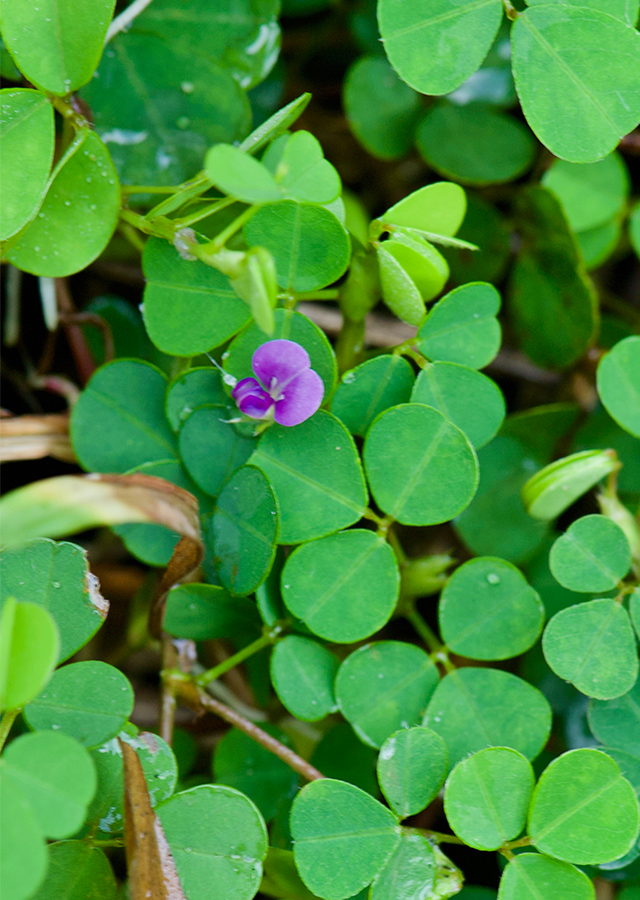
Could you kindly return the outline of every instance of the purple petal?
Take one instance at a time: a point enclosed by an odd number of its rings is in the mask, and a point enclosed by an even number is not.
[[[285,426],[295,426],[309,418],[319,409],[324,393],[324,385],[319,375],[313,369],[306,369],[287,385],[284,391],[284,396],[276,402],[274,416],[276,422]]]
[[[277,339],[265,343],[258,347],[252,357],[252,368],[255,374],[265,388],[269,391],[274,378],[280,387],[284,389],[291,380],[310,367],[310,359],[306,350],[300,345],[295,342],[283,339]]]
[[[248,377],[237,383],[232,392],[232,395],[240,411],[251,418],[260,419],[264,417],[273,405],[273,400],[269,395],[260,385],[256,379]]]

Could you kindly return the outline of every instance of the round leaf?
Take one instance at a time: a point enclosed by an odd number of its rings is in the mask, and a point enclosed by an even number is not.
[[[399,592],[400,576],[394,553],[388,543],[372,531],[356,529],[343,532],[303,544],[288,558],[282,573],[282,596],[287,608],[312,631],[327,640],[343,643],[352,643],[370,636],[385,625],[394,611]]]
[[[523,485],[521,494],[524,506],[532,517],[546,521],[553,519],[575,502],[579,497],[617,468],[617,460],[614,452],[594,450],[576,453],[553,462],[538,472]]]
[[[544,607],[539,596],[516,567],[503,560],[486,557],[470,560],[456,569],[443,590],[439,605],[439,623],[443,639],[454,653],[476,659],[504,659],[519,655],[532,646],[540,634],[544,621]]]
[[[548,623],[543,636],[542,646],[547,663],[559,677],[574,684],[581,692],[589,696],[605,700],[616,698],[628,692],[633,686],[638,675],[638,659],[635,636],[627,612],[621,605],[610,599],[597,599],[561,610]]]
[[[624,206],[629,190],[629,177],[624,162],[618,153],[614,152],[599,161],[587,165],[558,160],[547,170],[541,182],[557,196],[563,207],[572,230],[576,232],[584,232],[603,225],[619,214]]]
[[[551,709],[545,697],[535,688],[516,676],[500,670],[466,667],[446,675],[437,687],[430,701],[422,723],[437,733],[445,740],[448,748],[450,765],[454,765],[469,754],[487,747],[509,747],[520,752],[528,759],[534,759],[546,745],[551,729]]]
[[[255,439],[242,434],[229,419],[230,413],[225,407],[204,406],[195,410],[182,425],[178,440],[181,458],[189,474],[200,489],[211,496],[218,495],[222,487],[238,468],[244,465],[251,455],[256,443]]]
[[[635,843],[640,825],[638,802],[632,787],[622,776],[616,763],[604,753],[590,749],[579,749],[565,753],[556,759],[545,769],[535,789],[531,804],[528,829],[533,845],[539,850],[559,859],[577,864],[595,864],[613,861],[628,852]]]
[[[597,268],[601,265],[612,255],[620,240],[622,230],[620,220],[616,218],[596,228],[575,234],[585,266],[589,270]]]
[[[336,698],[343,714],[363,742],[379,748],[389,736],[400,728],[408,728],[418,723],[438,682],[438,671],[426,653],[414,645],[395,641],[384,641],[363,646],[347,657],[341,665],[336,680]]]
[[[175,637],[200,640],[236,637],[250,630],[260,631],[259,618],[254,604],[251,600],[230,596],[222,587],[208,584],[195,584],[191,583],[174,587],[168,592],[163,629]]]
[[[20,269],[36,275],[60,277],[72,274],[85,268],[99,256],[107,245],[117,224],[120,206],[120,189],[115,169],[108,151],[98,136],[92,130],[86,129],[80,132],[54,170],[44,199],[36,217],[9,252],[6,258]]]
[[[565,897],[574,900],[595,900],[595,892],[593,884],[585,874],[573,866],[552,858],[533,853],[523,853],[515,856],[508,862],[501,879],[498,900],[537,900],[541,897]]]
[[[224,406],[227,401],[227,396],[224,391],[219,371],[211,367],[197,367],[188,370],[177,376],[168,386],[165,403],[165,411],[168,420],[174,430],[178,431],[186,418],[198,407],[204,405]]]
[[[227,900],[251,900],[257,892],[262,877],[262,862],[266,855],[268,846],[266,827],[258,810],[251,800],[232,788],[219,785],[202,785],[180,793],[158,807],[157,811],[173,856],[183,890],[190,900],[209,900],[213,884],[218,893]]]
[[[331,204],[339,197],[341,190],[340,178],[335,168],[324,158],[322,148],[318,140],[309,131],[299,130],[274,142],[263,157],[262,162],[274,175],[283,196],[295,200],[321,204]]]
[[[34,731],[59,730],[74,737],[87,748],[97,747],[118,733],[131,713],[134,699],[133,691],[129,682],[123,674],[112,666],[100,661],[88,661],[70,664],[57,670],[43,692],[24,709],[24,717]]]
[[[615,522],[603,515],[591,515],[580,518],[571,525],[565,534],[558,538],[551,549],[549,563],[553,575],[561,585],[569,590],[579,592],[599,592],[612,590],[627,573],[631,563],[631,554],[628,541],[623,531]]]
[[[395,812],[402,818],[415,814],[426,808],[438,793],[444,782],[448,768],[448,754],[445,742],[438,734],[422,726],[415,726],[397,731],[386,739],[380,750],[377,765],[378,780],[385,797]]]
[[[3,836],[0,846],[0,894],[4,900],[29,900],[44,878],[48,863],[48,851],[36,816],[21,790],[10,780],[2,778],[0,782],[0,830]]]
[[[451,519],[469,504],[477,487],[478,469],[474,451],[464,434],[435,409],[412,402],[389,409],[378,417],[369,430],[364,447],[364,459],[367,475],[375,500],[382,510],[404,524],[413,525],[435,524]],[[388,454],[390,445],[398,449],[393,455]]]
[[[506,408],[504,398],[498,386],[489,378],[476,370],[453,363],[436,362],[428,365],[417,378],[412,393],[411,401],[435,408],[466,435],[473,446],[478,449],[490,441],[498,431],[506,414]]]
[[[598,392],[607,411],[620,426],[633,435],[640,438],[640,336],[631,336],[617,343],[608,354],[603,357],[598,367],[597,376],[597,384]]]
[[[504,748],[490,748],[480,751],[459,762],[450,774],[445,787],[444,808],[449,823],[455,834],[469,846],[482,850],[496,850],[506,842],[517,837],[524,828],[534,783],[533,769],[527,759],[515,750]]]
[[[116,900],[117,886],[112,868],[107,858],[101,849],[89,845],[83,841],[65,841],[49,846],[49,864],[45,880],[38,891],[32,896],[31,900],[74,900]]]
[[[640,744],[640,681],[636,681],[635,685],[625,694],[609,701],[591,700],[589,705],[588,714],[589,727],[596,738],[605,745],[618,748],[635,755]]]
[[[444,236],[453,236],[461,225],[466,212],[466,197],[463,187],[449,182],[437,182],[422,187],[392,206],[380,217],[383,222],[398,226],[410,227],[428,233]]]
[[[0,710],[20,708],[34,698],[48,681],[59,657],[60,640],[57,626],[51,614],[45,609],[32,603],[18,602],[12,596],[4,602],[0,619]]]
[[[280,543],[289,544],[310,540],[347,527],[362,518],[366,504],[366,492],[360,463],[353,440],[343,425],[332,415],[321,410],[308,420],[292,428],[274,425],[263,435],[250,461],[264,472],[275,493],[280,514]]]
[[[368,361],[344,374],[332,400],[331,410],[348,428],[354,434],[364,436],[370,425],[378,414],[395,405],[408,402],[414,380],[414,374],[410,364],[399,355],[384,354]]]
[[[334,654],[320,644],[307,638],[295,635],[288,635],[276,644],[271,656],[270,673],[273,686],[281,702],[295,717],[304,721],[318,721],[337,709],[337,705],[334,694],[334,682],[339,663]]]
[[[218,188],[221,192],[248,204],[261,204],[282,199],[279,187],[270,171],[259,161],[229,144],[217,144],[210,149],[205,158],[205,171],[214,186]]]
[[[416,135],[417,148],[426,163],[440,174],[464,183],[479,185],[493,184],[514,180],[532,165],[535,153],[535,143],[528,129],[515,119],[502,113],[473,104],[466,106],[458,106],[450,103],[437,105],[427,112],[418,127]]]
[[[0,187],[0,205],[2,209],[2,223],[0,227],[0,240],[4,240],[15,234],[35,216],[46,190],[53,156],[54,138],[54,124],[53,107],[42,94],[33,90],[23,89],[5,89],[0,92],[2,107],[2,122],[0,126],[0,150],[3,162],[3,178]]]
[[[397,821],[391,812],[370,796],[352,785],[330,779],[322,779],[310,783],[300,792],[293,803],[291,815],[291,830],[294,841],[294,854],[296,866],[303,881],[312,892],[328,900],[345,900],[364,888],[378,875],[398,845],[401,836]]]
[[[500,307],[500,296],[492,285],[479,282],[464,285],[450,292],[435,304],[418,333],[418,348],[429,360],[456,363],[475,369],[483,368],[496,356],[500,345],[501,329],[496,317]]]
[[[430,896],[424,892],[432,890],[436,873],[436,862],[433,847],[427,838],[418,834],[403,833],[399,843],[386,865],[374,880],[369,895],[370,900],[387,900],[392,897],[396,900],[417,900],[421,897]]]

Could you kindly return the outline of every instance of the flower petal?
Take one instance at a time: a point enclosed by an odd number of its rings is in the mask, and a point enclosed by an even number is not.
[[[273,405],[273,400],[269,395],[260,385],[256,379],[248,377],[242,380],[233,388],[232,395],[240,411],[251,418],[260,419],[265,416]]]
[[[252,357],[252,369],[266,390],[270,390],[274,378],[278,386],[284,389],[291,380],[310,367],[310,359],[308,353],[302,346],[295,342],[283,339],[276,339],[263,344],[256,349]]]
[[[290,382],[284,391],[284,396],[276,402],[274,414],[275,422],[288,427],[298,425],[313,415],[319,409],[324,393],[324,384],[319,375],[313,369],[306,369]]]

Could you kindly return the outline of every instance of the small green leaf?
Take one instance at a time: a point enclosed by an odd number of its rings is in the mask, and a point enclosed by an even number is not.
[[[399,594],[400,576],[394,553],[386,541],[369,530],[356,529],[341,532],[301,545],[287,560],[282,573],[282,596],[287,608],[313,632],[324,639],[340,643],[352,643],[370,636],[384,626],[394,611]]]
[[[308,131],[300,130],[281,138],[272,144],[263,157],[262,162],[272,172],[283,196],[295,200],[320,204],[330,204],[339,197],[341,190],[340,178],[334,167],[324,158],[322,148],[318,140]]]
[[[276,644],[270,659],[270,673],[273,686],[281,702],[295,717],[304,721],[316,721],[337,710],[337,705],[334,694],[334,682],[339,663],[335,655],[322,645],[305,637],[294,635],[288,635]]]
[[[40,8],[27,9],[20,0],[2,0],[2,21],[3,39],[16,63],[28,80],[43,90],[59,95],[68,95],[90,80],[99,62],[108,25],[114,10],[115,0],[89,0],[83,4],[81,16],[75,0],[45,0]]]
[[[264,247],[252,247],[245,253],[234,277],[230,278],[230,284],[241,299],[250,307],[253,318],[260,329],[266,334],[272,334],[274,329],[274,321],[273,310],[277,302],[277,288],[275,264],[272,255]]]
[[[500,296],[492,285],[479,282],[464,285],[450,292],[435,304],[418,333],[418,348],[429,360],[456,363],[475,369],[480,369],[489,364],[498,352],[501,339],[501,329],[496,317],[500,307]]]
[[[191,583],[172,588],[168,594],[163,625],[164,630],[175,637],[202,640],[237,637],[248,631],[260,631],[260,623],[253,601],[239,597],[231,597],[224,588],[216,585]]]
[[[558,0],[559,4],[578,7],[585,9],[592,9],[607,13],[632,26],[636,26],[638,19],[638,0]],[[547,4],[549,0],[529,0],[528,6],[531,6]]]
[[[610,599],[595,599],[560,611],[549,621],[543,636],[542,646],[547,663],[558,676],[574,684],[583,694],[603,700],[613,699],[627,693],[633,687],[638,675],[638,659],[635,636],[627,612],[621,605]]]
[[[410,364],[399,355],[382,354],[345,373],[333,397],[331,410],[349,429],[353,433],[363,437],[378,414],[393,406],[409,401],[414,379],[414,374]]]
[[[201,785],[192,789],[179,793],[158,807],[157,811],[174,859],[181,885],[189,900],[209,900],[213,884],[216,891],[227,900],[251,900],[257,892],[262,874],[262,864],[268,849],[267,831],[263,819],[253,802],[236,790],[222,785]]]
[[[448,822],[455,834],[469,846],[482,850],[496,850],[506,842],[519,836],[524,828],[534,783],[534,774],[530,763],[523,755],[512,749],[496,747],[482,750],[459,762],[450,774],[445,787],[444,807]]]
[[[504,659],[519,655],[531,647],[540,635],[544,620],[544,607],[539,596],[516,567],[501,559],[485,557],[468,561],[456,569],[443,590],[438,609],[440,628],[443,638],[452,651],[460,655],[485,660]]]
[[[471,753],[489,747],[509,747],[520,752],[528,759],[534,759],[546,745],[551,729],[551,709],[545,697],[534,687],[516,676],[504,671],[485,668],[465,667],[446,675],[435,689],[422,723],[445,739],[449,752],[449,761],[452,766]]]
[[[17,88],[0,91],[2,106],[2,121],[0,129],[0,148],[3,164],[3,178],[0,187],[0,204],[3,212],[0,230],[0,240],[5,240],[18,232],[36,215],[45,193],[53,158],[54,138],[54,124],[53,107],[42,94],[37,91]]]
[[[80,131],[54,170],[39,212],[8,253],[6,258],[20,269],[35,275],[58,277],[69,275],[85,268],[99,256],[107,245],[117,224],[120,206],[120,189],[115,169],[108,151],[98,136],[88,128]]]
[[[587,491],[618,467],[618,463],[614,452],[593,450],[576,453],[556,461],[545,467],[528,480],[522,489],[522,500],[530,515],[535,518],[547,521],[555,518]]]
[[[387,900],[392,897],[396,900],[416,900],[421,896],[430,896],[425,891],[432,891],[436,874],[436,861],[433,847],[427,838],[418,834],[402,833],[399,843],[386,865],[373,881],[369,895],[370,900]]]
[[[281,199],[281,193],[271,172],[260,162],[232,145],[220,143],[214,146],[209,150],[205,158],[205,171],[213,185],[223,193],[247,204],[260,204]]]
[[[380,747],[392,732],[418,724],[438,681],[438,671],[426,653],[414,645],[395,641],[382,641],[363,646],[347,657],[341,665],[336,680],[336,695],[340,709],[361,739],[371,746]]]
[[[598,392],[607,411],[620,426],[636,437],[640,437],[640,337],[634,335],[619,342],[602,359],[597,370],[597,384]]]
[[[616,763],[604,753],[590,749],[578,749],[563,754],[552,762],[542,774],[534,792],[530,808],[528,829],[533,845],[539,850],[564,861],[579,864],[594,864],[612,861],[624,855],[635,843],[640,825],[638,801],[630,784],[622,776]]]
[[[312,892],[328,900],[345,900],[364,888],[375,878],[392,855],[400,840],[400,833],[395,816],[379,802],[350,784],[330,779],[322,779],[310,783],[298,794],[292,806],[291,821],[295,862],[303,881]]]
[[[595,900],[595,890],[593,884],[586,874],[573,866],[559,860],[533,853],[523,853],[515,856],[509,861],[502,875],[498,896],[498,900],[535,900],[547,896],[572,898],[570,900]]]
[[[254,449],[256,442],[254,438],[244,435],[229,421],[230,415],[226,408],[214,406],[202,406],[194,411],[184,422],[180,430],[178,442],[182,461],[190,476],[202,491],[211,496],[217,496],[225,483],[239,467],[246,463]]]
[[[0,830],[3,836],[0,846],[0,894],[4,900],[29,900],[42,882],[48,866],[49,858],[47,847],[34,812],[21,790],[12,781],[2,778],[0,782]]]
[[[392,206],[379,218],[382,222],[397,226],[410,227],[429,233],[445,236],[453,236],[458,230],[464,218],[466,209],[466,197],[463,188],[450,182],[435,182],[419,189]]]
[[[435,797],[444,783],[448,768],[448,754],[445,741],[437,734],[421,725],[402,729],[389,736],[382,745],[378,758],[377,767],[378,779],[385,797],[395,812],[402,818],[406,818],[419,812],[427,807]]]
[[[177,375],[167,388],[165,403],[165,410],[167,418],[174,431],[178,432],[182,424],[195,409],[200,406],[224,406],[227,402],[227,396],[224,391],[219,371],[211,366],[189,369]]]
[[[543,185],[553,192],[560,201],[573,231],[583,232],[603,225],[621,212],[625,204],[629,191],[629,176],[624,162],[618,153],[614,152],[599,161],[586,165],[557,160],[547,171],[542,180]]]
[[[466,436],[435,409],[416,403],[411,403],[394,407],[381,414],[369,429],[364,448],[364,460],[368,479],[375,499],[382,510],[404,524],[413,525],[435,524],[449,520],[462,511],[470,502],[477,488],[478,470],[475,454]],[[390,455],[388,450],[391,445],[397,447],[397,453]]]
[[[594,735],[602,744],[618,748],[632,754],[636,754],[640,743],[640,681],[636,681],[630,690],[622,696],[606,701],[592,699],[589,704],[588,715],[589,727]]]
[[[58,839],[71,836],[78,830],[84,821],[88,805],[94,796],[97,782],[95,768],[88,752],[74,739],[63,733],[38,732],[23,735],[10,743],[2,757],[1,765],[3,777],[11,781],[21,790],[35,814],[44,835],[50,838]]]
[[[39,890],[32,896],[31,900],[74,900],[116,900],[118,890],[114,874],[110,864],[103,851],[82,841],[75,840],[56,843],[49,847],[49,864],[46,877]]]
[[[114,667],[99,661],[88,661],[70,664],[56,671],[44,691],[24,708],[24,717],[31,728],[36,731],[61,731],[74,737],[84,746],[90,749],[98,746],[119,732],[133,710],[134,694],[128,679]]]
[[[392,252],[387,249],[387,245],[392,242],[388,241],[376,249],[381,285],[385,303],[398,318],[410,325],[419,325],[422,321],[426,312],[425,302],[417,286]],[[425,262],[425,266],[436,282],[443,286],[447,276],[443,269],[438,279],[438,270]]]
[[[275,113],[248,135],[238,147],[244,152],[255,153],[267,143],[273,140],[289,129],[289,128],[303,112],[311,98],[311,93],[304,93]]]
[[[12,596],[4,601],[0,618],[0,710],[20,708],[33,699],[47,683],[59,657],[60,643],[58,628],[51,614],[44,608],[33,603],[17,602]]]
[[[146,244],[142,260],[146,283],[143,306],[143,317],[149,336],[155,345],[164,352],[179,356],[191,356],[211,350],[237,333],[251,318],[247,304],[239,298],[225,275],[200,261],[181,259],[176,249],[164,240],[152,237]]]
[[[426,366],[416,380],[411,397],[412,402],[430,406],[439,411],[465,434],[474,448],[478,449],[490,441],[500,428],[506,413],[506,405],[502,393],[494,381],[478,371],[455,363],[435,362]]]
[[[551,549],[549,560],[551,572],[561,585],[569,590],[579,592],[600,592],[612,590],[627,573],[631,564],[631,553],[628,541],[623,531],[613,520],[601,515],[589,515],[581,518],[574,522],[565,533],[558,538]]]

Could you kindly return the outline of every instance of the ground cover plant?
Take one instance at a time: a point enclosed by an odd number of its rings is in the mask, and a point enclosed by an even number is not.
[[[3,900],[349,900],[638,900],[640,896],[640,524],[640,43],[637,0],[412,0],[215,0],[2,0],[2,207],[4,393],[0,440],[5,469],[0,562],[0,895]]]

